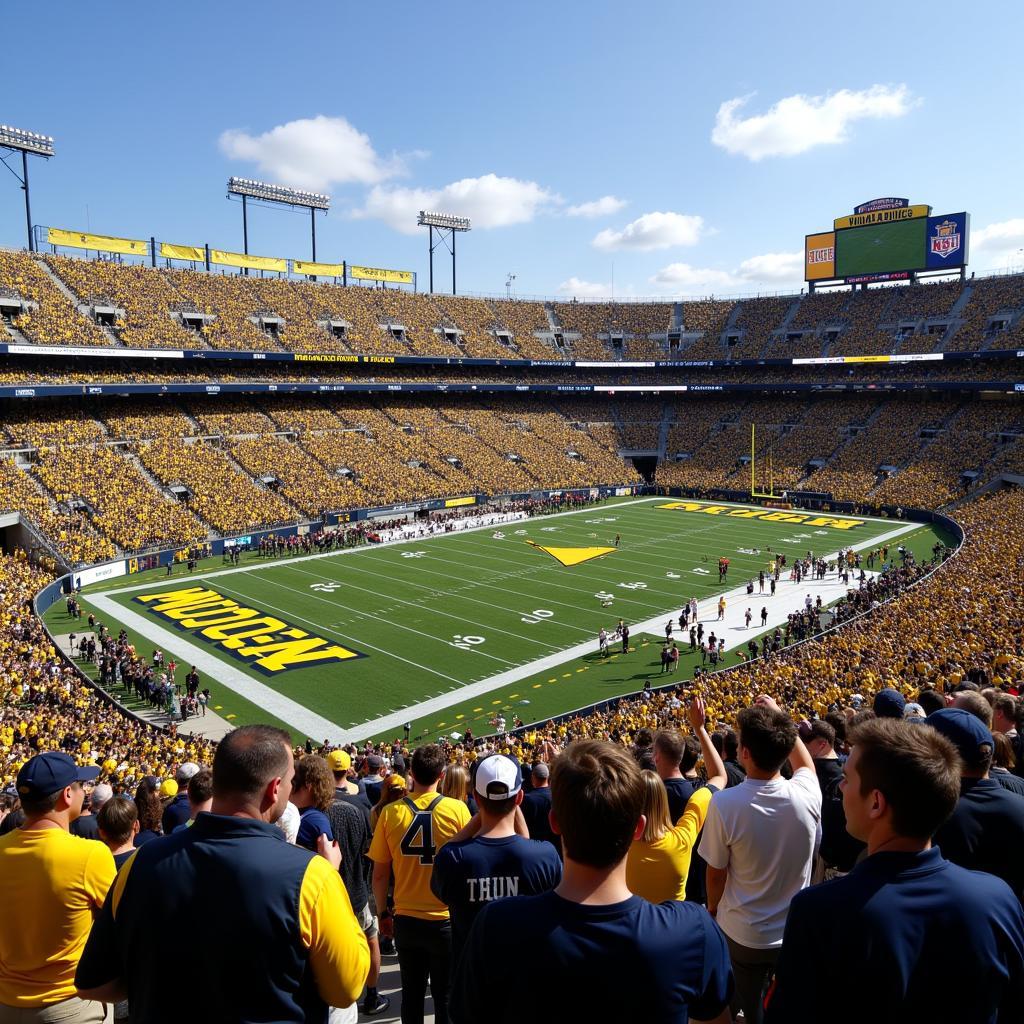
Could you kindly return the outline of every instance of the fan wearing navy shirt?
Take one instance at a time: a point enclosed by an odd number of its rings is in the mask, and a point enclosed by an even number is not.
[[[657,733],[654,743],[654,760],[657,773],[664,783],[668,799],[669,815],[673,823],[678,821],[684,812],[688,801],[696,788],[693,781],[684,777],[681,766],[686,750],[684,737],[676,730],[664,730]]]
[[[335,838],[330,821],[325,812],[330,806],[334,795],[334,780],[327,761],[318,755],[306,755],[296,764],[292,789],[291,799],[300,812],[300,823],[296,840],[297,846],[316,852],[320,835],[326,835],[328,841],[333,842]]]
[[[555,848],[548,842],[530,840],[523,817],[518,811],[523,798],[521,769],[517,763],[504,755],[495,754],[479,761],[475,775],[475,788],[479,810],[467,826],[439,851],[434,863],[431,884],[433,893],[449,907],[452,927],[453,962],[457,963],[471,927],[480,911],[490,902],[508,897],[536,895],[554,889],[561,877],[561,861]]]
[[[867,855],[847,876],[799,892],[792,900],[774,982],[766,1000],[766,1024],[813,1024],[825,1017],[833,1024],[901,1024],[912,1021],[954,1021],[958,1024],[1010,1024],[1024,1020],[1024,912],[1008,885],[994,875],[967,870],[945,860],[930,839],[954,811],[960,792],[960,760],[952,743],[936,731],[896,719],[876,719],[859,725],[850,736],[854,751],[844,766],[843,799],[849,833],[867,843]]]
[[[733,983],[728,950],[723,936],[703,907],[684,901],[654,905],[630,893],[625,882],[626,858],[632,841],[643,833],[644,784],[636,761],[623,748],[603,741],[577,741],[557,758],[552,769],[552,828],[562,837],[564,864],[562,880],[552,893],[493,901],[478,914],[457,967],[449,1011],[455,1024],[474,1024],[479,1021],[542,1024],[573,1020],[656,1021],[660,1024],[685,1024],[690,1020],[729,1024]],[[516,970],[525,947],[531,950],[530,970]],[[510,971],[515,971],[515,984],[509,985]]]
[[[927,724],[951,741],[958,750],[962,763],[959,799],[951,816],[936,832],[934,841],[946,859],[965,868],[987,872],[1003,879],[1013,890],[1019,899],[1024,899],[1024,798],[1002,787],[990,775],[994,746],[993,737],[982,721],[965,709],[951,707],[934,712],[927,720]]]

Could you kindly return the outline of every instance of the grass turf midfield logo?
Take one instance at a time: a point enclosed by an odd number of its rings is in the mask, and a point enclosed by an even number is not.
[[[617,550],[613,547],[607,546],[572,547],[558,547],[541,545],[531,540],[526,540],[527,544],[550,555],[564,567],[570,567],[604,555]]]
[[[216,591],[200,587],[140,594],[133,599],[146,606],[147,610],[173,623],[177,629],[192,632],[196,637],[217,646],[268,675],[275,675],[283,671],[331,662],[343,662],[366,656],[293,626],[284,621],[225,597]]]
[[[663,509],[717,515],[730,518],[755,519],[762,521],[785,523],[845,530],[863,525],[864,521],[850,518],[825,516],[787,511],[720,505],[696,502],[684,502],[680,501],[661,504],[656,507]]]

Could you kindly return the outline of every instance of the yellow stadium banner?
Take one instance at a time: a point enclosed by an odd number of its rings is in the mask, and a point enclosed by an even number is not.
[[[450,508],[457,507],[475,505],[477,500],[475,496],[467,496],[463,497],[446,499],[444,504],[446,508]]]
[[[287,272],[287,259],[279,258],[247,255],[219,250],[210,249],[210,260],[212,264],[278,272]]]
[[[928,217],[931,212],[931,206],[920,204],[890,209],[884,209],[841,217],[834,220],[834,229],[838,230]]]
[[[149,255],[149,241],[75,232],[51,227],[47,229],[47,239],[51,245],[136,255]]]
[[[835,232],[822,233],[805,236],[805,280],[827,280],[835,277]]]
[[[328,277],[342,277],[344,273],[344,264],[333,264],[296,260],[292,260],[292,268],[294,273],[305,276]]]
[[[205,252],[203,247],[195,246],[176,245],[170,243],[160,242],[159,255],[164,258],[194,262],[205,262]]]
[[[403,283],[412,284],[414,277],[413,272],[350,265],[348,269],[349,276],[358,280],[371,280],[396,283]]]

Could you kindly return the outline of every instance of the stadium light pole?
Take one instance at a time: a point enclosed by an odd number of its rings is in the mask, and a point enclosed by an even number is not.
[[[516,279],[516,274],[509,272],[506,281],[506,297],[510,301],[512,284]]]
[[[434,212],[427,212],[420,210],[417,225],[428,227],[429,281],[430,294],[434,292],[433,273],[433,255],[436,248],[443,243],[450,251],[452,258],[452,294],[456,295],[456,247],[455,240],[457,232],[467,232],[472,229],[469,218]],[[438,237],[434,242],[434,230],[436,229]]]
[[[327,212],[330,204],[330,195],[295,189],[246,178],[232,177],[228,179],[227,189],[228,197],[237,196],[241,197],[243,216],[243,235],[244,253],[248,254],[247,202],[250,198],[260,203],[274,204],[303,209],[309,209],[311,220],[311,236],[312,262],[316,263],[316,241],[315,218],[317,211]]]
[[[52,137],[0,124],[0,147],[12,153],[21,152],[22,172],[20,176],[5,160],[0,159],[19,182],[25,194],[25,206],[28,247],[29,251],[35,251],[32,227],[28,165],[27,157],[31,154],[48,159],[54,155],[54,141]]]

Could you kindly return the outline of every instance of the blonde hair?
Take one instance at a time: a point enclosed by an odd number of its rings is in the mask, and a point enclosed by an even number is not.
[[[446,768],[440,787],[440,791],[442,795],[465,802],[468,794],[470,777],[469,769],[460,764],[453,764]]]
[[[672,828],[665,785],[655,771],[645,770],[641,773],[643,784],[643,811],[646,821],[640,842],[657,842]]]

